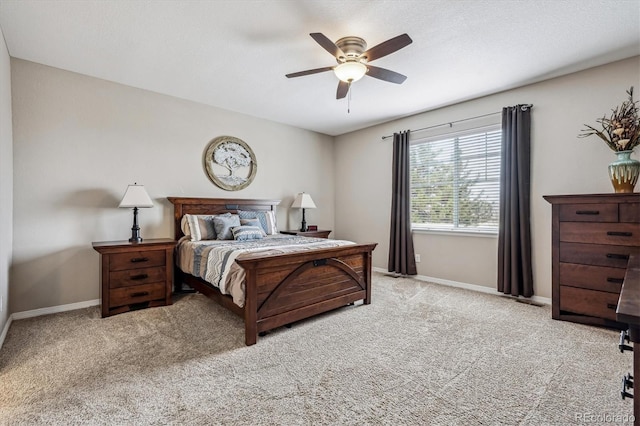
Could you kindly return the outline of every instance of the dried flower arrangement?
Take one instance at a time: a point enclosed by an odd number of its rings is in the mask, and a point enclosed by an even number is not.
[[[586,137],[596,135],[606,142],[611,149],[616,152],[632,150],[640,144],[640,124],[638,102],[633,100],[633,86],[626,92],[630,97],[619,106],[612,110],[612,116],[607,119],[606,115],[595,121],[602,125],[602,130],[598,130],[591,126],[585,124],[586,128],[581,131],[585,132],[578,137]]]

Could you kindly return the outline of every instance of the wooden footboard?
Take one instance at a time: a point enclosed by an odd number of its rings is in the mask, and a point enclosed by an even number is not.
[[[377,244],[370,243],[307,251],[299,253],[272,255],[235,261],[246,271],[245,306],[241,308],[234,304],[230,296],[223,295],[214,287],[202,280],[176,269],[175,281],[177,289],[183,283],[204,294],[234,312],[244,317],[245,329],[245,344],[250,345],[255,344],[259,333],[341,307],[359,300],[367,304],[371,303],[371,255]],[[274,211],[280,200],[227,199],[167,197],[174,206],[174,223],[175,239],[179,240],[183,235],[181,228],[182,216],[186,214],[219,214],[244,210]]]
[[[254,259],[235,260],[246,270],[244,315],[245,325],[245,344],[250,345],[256,343],[258,333],[310,317],[361,300],[366,304],[371,303],[371,255],[376,243],[317,250],[301,253],[268,256]]]

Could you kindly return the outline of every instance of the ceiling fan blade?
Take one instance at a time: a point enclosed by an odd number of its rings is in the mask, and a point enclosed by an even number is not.
[[[349,90],[350,85],[346,82],[340,81],[338,85],[336,97],[336,99],[340,99],[344,98],[347,94]]]
[[[286,78],[291,78],[309,75],[312,74],[333,70],[334,67],[324,67],[322,68],[312,69],[298,72],[294,73],[286,74]]]
[[[321,33],[310,33],[310,36],[327,51],[331,54],[336,58],[342,56],[342,57],[346,56],[342,50],[333,42]]]
[[[412,43],[412,39],[405,33],[388,40],[369,49],[363,53],[360,57],[366,57],[368,62],[375,60],[395,52]]]
[[[368,71],[366,75],[385,81],[394,83],[398,84],[402,84],[406,80],[406,76],[390,70],[378,67],[375,67],[367,64]]]

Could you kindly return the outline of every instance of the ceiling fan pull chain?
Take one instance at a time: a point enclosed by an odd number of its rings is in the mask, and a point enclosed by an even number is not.
[[[348,115],[350,112],[351,91],[351,83],[349,80],[348,87]]]

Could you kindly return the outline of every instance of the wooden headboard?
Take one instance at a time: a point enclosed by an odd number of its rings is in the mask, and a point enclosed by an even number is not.
[[[181,228],[181,220],[184,214],[191,214],[208,215],[223,214],[228,212],[235,213],[239,210],[264,211],[275,211],[280,200],[237,199],[205,198],[182,197],[167,197],[170,202],[174,205],[174,237],[177,241],[184,235]]]

